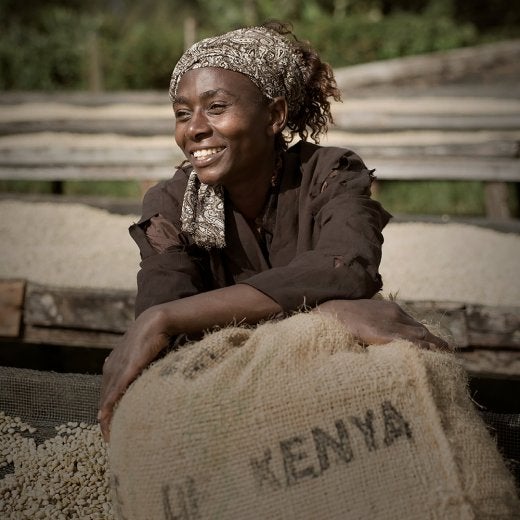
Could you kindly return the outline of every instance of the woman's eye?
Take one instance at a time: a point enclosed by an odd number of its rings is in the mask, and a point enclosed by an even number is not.
[[[222,103],[213,103],[209,106],[209,110],[211,113],[215,113],[218,114],[223,112],[226,107],[227,106]]]
[[[188,119],[189,117],[189,112],[186,110],[178,110],[176,111],[175,112],[175,119],[178,121],[184,121]]]

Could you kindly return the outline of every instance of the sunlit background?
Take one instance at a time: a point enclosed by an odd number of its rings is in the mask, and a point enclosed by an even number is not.
[[[506,0],[468,2],[461,0],[289,0],[282,2],[275,0],[138,0],[84,1],[76,0],[19,2],[12,0],[4,0],[0,5],[0,89],[4,91],[59,91],[84,90],[93,92],[137,90],[166,91],[171,70],[184,48],[202,37],[272,19],[290,21],[299,38],[309,40],[334,67],[339,68],[351,65],[451,49],[514,38],[520,36],[520,10]],[[417,213],[467,215],[484,215],[485,207],[482,183],[469,181],[445,181],[402,182],[390,180],[379,187],[376,196],[394,213]],[[58,188],[68,195],[96,194],[139,199],[142,192],[137,181],[107,181],[87,182],[64,180]],[[45,181],[19,181],[0,179],[0,191],[51,192],[57,186]],[[508,203],[513,214],[518,215],[517,190],[509,185]]]

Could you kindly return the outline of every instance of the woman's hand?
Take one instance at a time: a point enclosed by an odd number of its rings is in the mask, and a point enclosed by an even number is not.
[[[152,307],[141,314],[124,335],[121,341],[108,356],[104,363],[98,419],[104,439],[108,442],[109,438],[109,429],[114,407],[129,386],[139,375],[159,354],[162,350],[168,346],[170,336],[166,331],[166,323],[160,310]]]
[[[410,341],[423,348],[451,351],[448,343],[430,332],[427,328],[409,315],[396,303],[388,300],[366,299],[359,300],[332,300],[319,305],[314,312],[321,312],[335,316],[357,339],[366,344],[384,344],[396,339],[402,339]]]
[[[213,290],[151,307],[143,312],[130,327],[119,344],[108,357],[104,366],[98,418],[105,441],[109,440],[109,428],[115,404],[121,398],[128,387],[139,375],[168,345],[170,337],[183,333],[190,335],[199,333],[217,326],[225,326],[232,323],[241,322],[252,324],[281,312],[281,307],[274,300],[250,286],[243,284]]]

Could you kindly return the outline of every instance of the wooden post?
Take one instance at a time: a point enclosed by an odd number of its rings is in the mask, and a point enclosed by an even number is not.
[[[257,9],[256,0],[243,0],[243,14],[245,25],[252,26],[256,25],[258,16],[257,15]]]
[[[485,201],[486,215],[488,218],[503,219],[509,219],[512,217],[508,202],[508,187],[506,183],[500,182],[485,182],[484,186],[485,194]]]
[[[20,336],[23,312],[23,306],[25,287],[25,282],[20,280],[0,280],[0,336],[13,338]]]
[[[196,25],[196,21],[193,16],[189,15],[184,20],[184,48],[185,50],[192,46],[196,41],[197,36]]]
[[[98,36],[96,30],[92,30],[88,35],[87,41],[88,71],[88,89],[92,92],[99,92],[103,90],[103,81],[100,57]]]

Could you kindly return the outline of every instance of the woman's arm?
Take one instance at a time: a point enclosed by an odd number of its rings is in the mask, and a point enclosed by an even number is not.
[[[155,306],[144,311],[130,327],[119,344],[106,360],[103,370],[103,382],[98,417],[105,440],[109,439],[109,428],[114,406],[134,379],[167,347],[170,337],[181,333],[194,334],[213,327],[243,322],[253,324],[281,312],[282,308],[273,300],[261,292],[247,285],[238,284]],[[432,334],[421,324],[408,315],[394,302],[379,300],[337,300],[323,303],[315,310],[334,316],[359,340],[368,344],[385,344],[397,338],[409,340],[424,348],[449,348],[445,342]]]
[[[293,235],[298,237],[296,253],[288,263],[281,263],[241,281],[269,295],[287,311],[298,309],[303,303],[311,307],[329,300],[370,298],[381,289],[382,283],[378,270],[380,262],[383,239],[382,230],[391,216],[370,195],[370,188],[374,177],[357,155],[347,150],[315,147],[307,143],[304,149],[315,149],[316,160],[303,161],[303,181],[296,201],[285,192],[280,195],[278,214],[289,215],[297,209],[297,229],[292,228]],[[322,156],[329,157],[326,165],[317,164]],[[292,222],[289,218],[285,225],[290,226]],[[278,229],[279,236],[284,230]]]
[[[247,285],[238,285],[214,290],[154,306],[144,311],[129,328],[118,345],[108,357],[103,368],[103,377],[99,412],[98,417],[105,440],[109,438],[109,428],[114,406],[132,382],[168,345],[170,337],[183,333],[194,334],[214,327],[243,322],[253,324],[281,312],[281,307],[273,300],[261,292]]]
[[[361,342],[367,344],[384,344],[397,339],[403,339],[414,343],[421,348],[452,351],[447,342],[431,333],[426,327],[408,314],[396,303],[392,301],[376,299],[361,299],[359,300],[333,300],[325,302],[318,306],[314,312],[319,312],[331,315],[340,321],[353,336]]]

